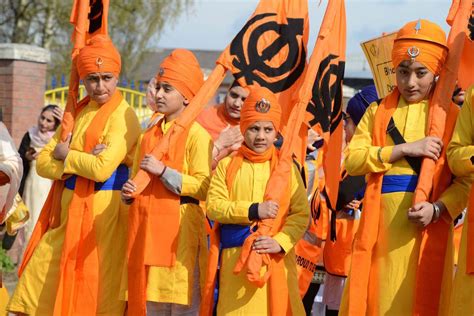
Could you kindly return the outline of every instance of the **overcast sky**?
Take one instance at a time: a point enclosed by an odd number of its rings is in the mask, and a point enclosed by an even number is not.
[[[178,47],[192,49],[222,50],[231,40],[244,24],[254,10],[258,2],[257,0],[194,0],[194,5],[187,12],[182,14],[174,25],[167,26],[155,46],[163,48],[174,48]],[[396,31],[406,22],[420,18],[428,19],[439,24],[447,32],[448,27],[445,21],[451,2],[450,0],[346,0],[347,30],[347,54],[362,54],[360,47],[360,42],[379,36],[383,32],[389,32]],[[307,48],[312,49],[328,0],[323,0],[319,7],[319,0],[309,0],[310,30],[310,40]]]

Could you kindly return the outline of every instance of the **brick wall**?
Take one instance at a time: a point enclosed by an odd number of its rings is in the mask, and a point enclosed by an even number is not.
[[[23,59],[35,59],[30,56],[18,55],[18,47],[27,54],[29,47],[37,49],[39,48],[25,45],[9,44],[17,50],[12,53],[0,54],[0,108],[2,112],[3,120],[18,147],[22,137],[29,128],[37,123],[38,116],[44,104],[44,92],[46,81],[46,70],[47,66],[46,62],[40,62]]]

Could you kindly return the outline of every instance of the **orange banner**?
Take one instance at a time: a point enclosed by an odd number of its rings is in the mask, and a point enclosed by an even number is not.
[[[463,33],[465,34],[464,39],[464,44],[460,59],[460,63],[458,73],[458,86],[465,90],[472,84],[474,83],[474,72],[472,69],[474,62],[474,2],[472,2],[471,9],[471,13],[469,17],[469,22],[466,27]],[[452,27],[457,12],[458,12],[461,0],[453,0],[447,19],[447,23]]]
[[[345,5],[343,0],[330,0],[328,4],[316,43],[307,70],[303,84],[299,91],[299,102],[292,113],[295,117],[294,122],[290,120],[288,130],[293,131],[293,137],[288,139],[296,139],[301,126],[306,122],[315,130],[322,130],[324,134],[324,145],[322,150],[323,160],[325,191],[328,197],[326,201],[332,206],[336,205],[340,176],[340,165],[342,149],[342,81],[344,73],[346,41]],[[296,255],[315,261],[318,260],[321,250],[318,246],[305,243],[296,247]],[[299,279],[300,292],[304,292],[308,287],[310,280],[307,276],[308,272],[300,268]],[[321,230],[326,222],[323,215],[317,223],[321,236],[327,232]]]
[[[286,126],[294,101],[294,95],[300,86],[306,64],[307,41],[309,33],[308,24],[308,6],[307,1],[301,0],[286,1],[270,0],[262,0],[251,17],[233,40],[219,59],[218,63],[222,64],[226,69],[230,70],[241,85],[246,86],[257,85],[262,86],[277,94],[282,108],[282,127]]]
[[[304,84],[300,90],[299,100],[306,103],[306,116],[305,120],[315,131],[322,130],[324,138],[324,145],[322,149],[326,189],[330,208],[336,204],[340,177],[340,166],[342,147],[342,81],[344,76],[346,41],[346,29],[345,8],[343,0],[330,0],[326,11],[308,68]]]

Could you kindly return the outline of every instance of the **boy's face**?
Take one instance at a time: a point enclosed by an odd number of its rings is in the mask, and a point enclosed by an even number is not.
[[[274,127],[272,121],[257,121],[248,127],[244,134],[244,141],[247,146],[252,150],[257,153],[263,153],[272,146],[277,136],[277,131]]]
[[[432,89],[434,86],[434,74],[420,62],[411,62],[407,60],[399,64],[396,70],[396,79],[399,92],[408,103],[416,103],[428,98]]]
[[[116,89],[118,83],[118,79],[113,73],[105,72],[89,73],[83,80],[84,85],[87,92],[91,99],[101,105],[109,101],[112,97]]]
[[[172,120],[178,117],[181,112],[185,109],[185,107],[189,102],[180,92],[167,82],[157,82],[155,98],[157,111],[164,114],[167,120]]]

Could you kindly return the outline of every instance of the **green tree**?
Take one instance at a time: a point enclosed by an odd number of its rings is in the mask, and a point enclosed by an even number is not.
[[[49,66],[49,74],[69,73],[70,67],[70,54],[72,46],[70,42],[72,27],[68,20],[72,6],[73,0],[66,1],[56,0],[0,0],[0,7],[2,11],[0,18],[0,42],[25,43],[39,46],[50,50],[52,57],[52,61]],[[151,41],[156,41],[164,27],[175,22],[178,17],[192,7],[193,0],[154,0],[148,1],[126,0],[110,0],[108,21],[109,25],[109,33],[114,43],[121,53],[122,59],[122,76],[132,80],[136,79],[131,72],[142,58],[143,51],[150,45]]]

